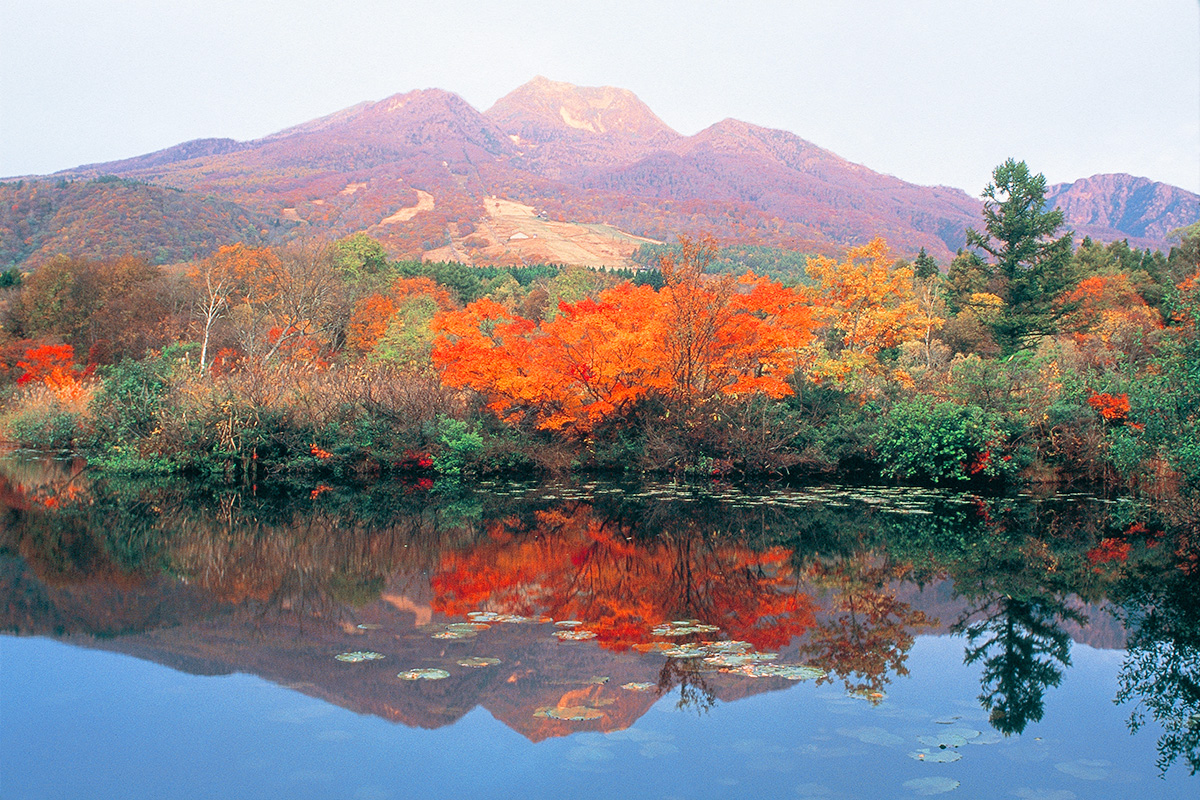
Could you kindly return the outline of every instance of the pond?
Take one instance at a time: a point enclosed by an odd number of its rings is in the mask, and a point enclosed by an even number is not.
[[[0,777],[4,798],[246,798],[681,797],[899,798],[933,796],[1043,800],[1194,797],[1200,727],[1200,609],[1191,562],[1129,503],[1081,495],[983,497],[914,489],[825,486],[575,482],[544,483],[293,485],[248,491],[98,478],[78,463],[9,457],[0,461],[0,649],[3,665]]]

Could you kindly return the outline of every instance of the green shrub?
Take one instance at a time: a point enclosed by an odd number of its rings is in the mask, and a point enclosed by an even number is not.
[[[84,420],[81,414],[62,407],[39,405],[21,408],[7,421],[8,435],[21,446],[41,450],[61,450],[70,449],[82,432]]]
[[[455,418],[440,416],[437,421],[437,440],[440,447],[434,455],[434,469],[440,473],[448,475],[460,475],[466,472],[473,471],[477,458],[484,448],[484,441],[476,426]]]
[[[1003,462],[994,451],[1004,440],[996,419],[977,406],[935,401],[927,397],[920,397],[894,405],[884,417],[881,427],[874,438],[877,455],[884,475],[895,478],[925,480],[934,483],[969,480],[976,475],[996,476],[1004,471]]]

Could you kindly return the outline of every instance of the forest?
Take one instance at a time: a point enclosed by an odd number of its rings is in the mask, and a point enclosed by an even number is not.
[[[882,238],[849,248],[841,258],[777,251],[705,236],[644,252],[636,273],[544,265],[485,268],[391,260],[381,243],[360,232],[332,242],[307,241],[272,247],[246,240],[185,264],[157,266],[154,253],[102,260],[81,256],[55,256],[31,272],[0,275],[0,437],[20,447],[79,452],[104,470],[255,483],[275,478],[315,481],[393,475],[424,482],[500,473],[649,472],[698,477],[779,476],[875,480],[945,486],[1015,486],[1070,482],[1171,497],[1200,493],[1200,335],[1200,222],[1179,230],[1168,254],[1072,238],[1059,212],[1044,208],[1045,179],[1012,160],[995,169],[978,228],[950,262],[897,258]]]

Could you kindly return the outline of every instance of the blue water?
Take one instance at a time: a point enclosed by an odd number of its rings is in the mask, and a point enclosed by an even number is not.
[[[843,685],[805,683],[716,705],[706,713],[676,709],[677,694],[664,696],[627,730],[606,734],[588,732],[532,743],[478,707],[450,726],[426,731],[359,714],[250,675],[195,676],[135,658],[44,638],[0,637],[0,793],[5,798],[164,798],[556,798],[906,798],[924,796],[912,781],[933,777],[961,783],[940,797],[1031,799],[1196,797],[1196,781],[1177,765],[1163,780],[1154,767],[1158,731],[1151,726],[1132,736],[1125,725],[1129,710],[1112,704],[1123,653],[1076,645],[1062,685],[1047,692],[1044,720],[999,743],[960,747],[961,761],[923,764],[906,755],[921,746],[916,737],[946,730],[936,719],[990,733],[978,701],[979,669],[962,665],[962,640],[951,636],[919,637],[909,655],[909,676],[896,678],[877,707],[846,695]],[[397,682],[396,692],[413,691],[416,686]]]

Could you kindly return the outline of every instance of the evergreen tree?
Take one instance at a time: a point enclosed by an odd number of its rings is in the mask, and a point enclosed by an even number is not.
[[[935,276],[939,274],[939,269],[936,260],[929,256],[924,247],[922,247],[913,263],[913,267],[916,278],[923,280]]]
[[[1032,345],[1039,336],[1056,333],[1059,321],[1070,311],[1058,299],[1076,283],[1072,258],[1072,231],[1055,237],[1065,218],[1061,210],[1045,211],[1046,182],[1043,174],[1031,175],[1025,163],[1009,159],[993,171],[993,181],[984,189],[984,232],[967,229],[967,243],[990,256],[989,273],[1003,306],[990,326],[1003,353],[1008,354]]]

